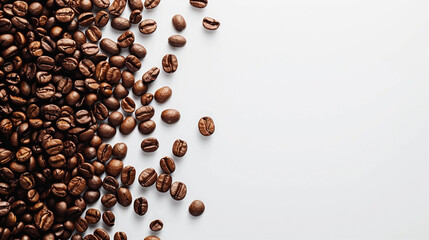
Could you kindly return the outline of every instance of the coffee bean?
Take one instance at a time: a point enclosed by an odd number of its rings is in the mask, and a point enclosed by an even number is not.
[[[126,144],[124,143],[116,143],[113,148],[113,152],[112,152],[114,156],[120,159],[122,159],[126,157],[128,148]]]
[[[98,129],[98,135],[103,138],[112,138],[116,133],[116,129],[113,127],[107,124],[101,124]]]
[[[133,10],[138,10],[142,11],[143,9],[143,4],[142,0],[128,0],[128,4],[132,11]]]
[[[137,120],[142,121],[146,121],[151,119],[154,115],[155,111],[153,107],[151,106],[143,106],[139,108],[135,111],[135,116]]]
[[[83,178],[79,176],[77,176],[72,179],[71,180],[68,185],[68,190],[72,195],[77,196],[79,195],[85,190],[86,186],[86,180]]]
[[[147,92],[148,88],[149,87],[145,84],[144,84],[142,80],[137,80],[139,81],[136,81],[132,87],[132,91],[135,95],[140,96]]]
[[[145,48],[141,45],[141,44],[136,43],[132,44],[129,48],[130,53],[138,57],[139,58],[144,58],[146,56],[147,52]]]
[[[135,37],[132,31],[128,30],[127,30],[119,36],[117,40],[118,44],[119,47],[124,48],[129,47],[134,43]]]
[[[97,152],[97,159],[101,161],[101,162],[105,162],[109,160],[111,156],[112,152],[112,146],[110,144],[106,143],[103,143],[98,147]]]
[[[106,166],[106,173],[111,176],[116,177],[121,173],[123,166],[123,162],[121,160],[115,159],[111,159]]]
[[[129,91],[121,84],[119,84],[115,87],[114,92],[114,96],[117,98],[122,99],[126,97],[127,95],[128,97]]]
[[[205,208],[205,206],[203,202],[199,200],[195,200],[190,204],[189,209],[189,213],[193,216],[199,216],[204,212]]]
[[[150,19],[146,19],[141,22],[140,21],[139,27],[139,31],[144,34],[150,34],[154,32],[157,28],[157,24],[154,20]]]
[[[91,25],[85,32],[85,34],[89,41],[94,42],[98,42],[102,37],[102,33],[100,29],[96,26],[95,25]]]
[[[145,106],[149,105],[152,101],[154,96],[152,96],[154,95],[150,93],[146,93],[142,95],[141,98],[141,102],[143,106]]]
[[[198,126],[200,133],[204,136],[209,136],[213,134],[215,130],[215,125],[213,120],[211,117],[205,116],[206,117],[202,117],[199,121]]]
[[[102,185],[105,190],[111,193],[116,193],[117,189],[118,189],[119,185],[118,181],[113,177],[111,176],[106,176],[103,181],[103,183]]]
[[[92,208],[91,208],[86,211],[85,220],[90,224],[97,224],[101,217],[101,214],[99,210]]]
[[[101,28],[102,27],[106,26],[109,20],[109,16],[107,12],[102,10],[97,13],[94,20],[96,26]],[[110,1],[108,0],[103,0],[105,1]],[[103,1],[102,0],[98,0],[101,1]]]
[[[121,101],[121,103],[122,109],[126,112],[130,113],[134,112],[135,108],[135,102],[131,99],[133,98],[127,97],[125,98]]]
[[[92,234],[88,234],[90,235],[86,235],[83,239],[84,240],[99,240],[99,238]]]
[[[67,23],[72,21],[75,15],[75,13],[72,8],[67,7],[65,8],[61,8],[57,10],[55,14],[55,18],[60,22],[63,23]]]
[[[87,182],[87,187],[90,189],[95,190],[100,188],[101,186],[102,188],[102,181],[100,177],[96,175],[93,175],[92,178],[88,179]],[[90,164],[92,166],[93,170],[95,168]],[[95,174],[95,169],[94,172]]]
[[[95,203],[100,197],[100,191],[98,190],[87,190],[84,194],[83,196],[84,200],[88,203]]]
[[[104,224],[105,224],[110,227],[114,227],[112,226],[115,225],[115,214],[112,213],[114,212],[109,211],[105,211],[103,214],[103,220]]]
[[[132,11],[129,17],[129,20],[131,24],[135,24],[139,23],[142,19],[143,18],[142,13],[142,11],[137,9]]]
[[[202,23],[205,28],[209,30],[215,30],[219,28],[220,24],[221,23],[213,18],[209,17],[206,17],[204,18]]]
[[[75,222],[74,226],[77,231],[81,233],[86,231],[88,228],[88,221],[87,223],[86,219],[79,217]]]
[[[141,134],[147,135],[151,133],[155,130],[156,126],[156,124],[155,122],[151,120],[146,120],[148,121],[144,121],[139,124],[138,128]]]
[[[131,133],[134,129],[136,125],[136,120],[131,116],[127,116],[121,124],[119,128],[119,129],[122,134],[127,135]]]
[[[173,154],[177,157],[182,157],[186,154],[187,150],[187,145],[186,141],[179,139],[177,139],[174,143],[172,149]]]
[[[81,13],[78,17],[78,21],[80,26],[84,26],[87,27],[91,25],[94,22],[95,18],[92,12],[83,12],[85,13]]]
[[[178,65],[178,61],[176,56],[173,54],[168,54],[164,56],[162,60],[162,65],[165,72],[170,73],[174,73],[177,69]]]
[[[144,84],[149,84],[155,81],[157,78],[160,72],[159,68],[155,67],[152,68],[143,74],[142,80]]]
[[[161,118],[164,122],[168,124],[172,124],[177,123],[180,119],[180,115],[179,111],[178,111],[174,109],[165,109],[161,114]]]
[[[123,232],[116,232],[114,235],[114,240],[127,240],[127,235]]]
[[[186,27],[186,22],[182,15],[178,14],[174,15],[172,19],[173,27],[178,31],[183,31]]]
[[[170,46],[175,47],[182,47],[186,45],[186,38],[182,37],[184,36],[178,35],[173,35],[168,38],[168,44],[169,42]]]
[[[157,178],[157,174],[155,170],[156,169],[150,168],[146,168],[148,169],[143,170],[139,176],[138,180],[141,186],[142,185],[144,187],[148,187],[152,185],[156,182]]]
[[[144,5],[146,9],[152,9],[158,6],[160,2],[160,0],[145,0]]]
[[[143,197],[139,197],[134,200],[134,210],[138,215],[142,216],[147,212],[148,208],[148,204],[147,200]]]
[[[84,239],[81,235],[75,234],[71,237],[71,240],[83,240]]]
[[[53,224],[54,220],[54,214],[49,210],[45,208],[42,208],[34,217],[34,221],[37,228],[43,231],[46,231],[50,229]]]
[[[113,2],[110,6],[109,8],[109,12],[112,16],[116,16],[116,17],[120,16],[123,12],[125,8],[126,4],[126,0],[113,0]]]
[[[135,56],[133,55],[129,55],[126,57],[125,64],[126,67],[129,71],[134,72],[138,71],[141,67],[141,63],[139,59]]]
[[[145,237],[144,240],[160,240],[160,238],[156,236],[147,236],[149,237]]]
[[[103,206],[107,208],[111,208],[116,205],[117,201],[116,196],[113,194],[110,193],[105,195],[101,198],[101,202]]]
[[[171,186],[170,190],[170,194],[174,200],[181,200],[184,198],[185,198],[187,192],[187,188],[185,184],[181,182],[174,182]]]
[[[172,177],[170,175],[166,174],[160,174],[156,182],[156,187],[158,191],[162,192],[166,192],[170,189],[172,182]]]
[[[170,157],[166,156],[167,157],[163,157],[160,161],[160,166],[163,171],[168,174],[170,174],[174,172],[175,170],[175,164],[174,160]]]
[[[92,2],[95,6],[99,8],[104,9],[108,7],[109,7],[110,3],[110,1],[108,0],[92,0]]]
[[[118,55],[120,53],[120,49],[115,42],[110,39],[107,38],[103,38],[100,42],[100,46],[102,50],[112,55]]]
[[[116,196],[117,194],[117,199],[119,204],[125,207],[130,205],[132,201],[132,197],[131,193],[128,188],[122,187],[120,187],[117,191]]]
[[[112,19],[111,24],[112,28],[116,30],[128,30],[131,26],[131,24],[129,20],[125,18],[121,17],[116,17]]]
[[[94,235],[95,235],[97,239],[102,240],[110,240],[110,236],[109,235],[104,229],[98,228],[94,230]],[[110,224],[114,223],[114,216],[112,212],[111,215],[113,215],[113,219],[110,219],[109,225]],[[105,214],[103,214],[103,219],[104,221],[105,219],[104,216],[106,213],[105,211]],[[106,222],[106,221],[105,222],[107,226],[108,225],[109,226]],[[111,218],[111,217],[112,216],[108,217]]]
[[[153,152],[157,150],[159,146],[158,140],[155,138],[151,137],[143,140],[141,144],[141,149],[145,152]]]
[[[128,186],[132,185],[135,179],[135,177],[136,171],[134,167],[130,166],[127,166],[123,168],[121,175],[121,180],[124,185]]]
[[[11,206],[10,208],[10,203],[5,201],[0,201],[0,217],[7,215],[9,213]]]
[[[56,44],[59,51],[64,53],[67,54],[73,54],[76,49],[77,45],[75,40],[68,38],[63,38],[59,40],[58,40]],[[46,56],[40,56],[39,59],[43,57],[48,57]],[[46,69],[41,69],[44,70]],[[50,70],[45,70],[48,71]]]
[[[129,72],[128,70],[124,70],[122,73],[122,83],[125,88],[129,88],[134,86],[133,85],[135,84],[135,79],[133,73]]]
[[[164,103],[170,98],[172,94],[172,90],[167,86],[165,86],[159,89],[155,92],[155,96],[154,96],[156,101],[160,103]]]

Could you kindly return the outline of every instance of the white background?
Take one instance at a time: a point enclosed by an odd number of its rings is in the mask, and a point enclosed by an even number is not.
[[[143,189],[137,182],[131,187],[133,198],[144,196],[149,200],[149,211],[144,217],[136,216],[132,207],[124,208],[118,205],[113,208],[117,221],[110,233],[121,230],[126,232],[130,239],[142,239],[151,233],[148,226],[153,219],[162,219],[165,227],[158,235],[162,240],[277,239],[341,240],[346,239],[403,239],[412,240],[429,239],[429,165],[428,57],[429,1],[422,0],[211,0],[205,9],[193,9],[187,0],[163,0],[157,8],[143,11],[144,18],[156,19],[159,27],[153,35],[144,36],[133,26],[138,41],[149,50],[137,78],[153,66],[161,67],[161,58],[168,53],[175,53],[180,61],[178,71],[170,75],[163,73],[150,87],[150,92],[167,85],[173,89],[173,97],[165,104],[155,104],[157,128],[152,135],[160,139],[160,147],[156,153],[144,154],[139,146],[144,137],[136,130],[126,138],[119,134],[110,143],[125,141],[130,149],[124,162],[137,168],[138,174],[148,166],[160,171],[158,159],[171,154],[171,145],[179,137],[189,143],[189,152],[181,159],[175,158],[177,167],[172,179],[185,182],[188,187],[188,196],[181,202],[174,201],[168,193],[160,194],[155,188]],[[188,27],[181,33],[189,40],[184,48],[174,49],[167,45],[167,37],[177,33],[171,25],[171,17],[178,12],[185,17]],[[198,119],[206,115],[212,116],[216,124],[216,133],[210,137],[202,137],[197,130]],[[181,122],[170,126],[160,122],[160,112],[167,108],[177,108],[182,114]],[[186,211],[194,198],[206,202],[206,212],[200,217],[194,218]],[[221,27],[212,33],[204,29],[201,22],[206,15],[221,20]],[[120,33],[107,27],[103,31],[104,36],[116,40]],[[130,16],[128,8],[122,16]]]

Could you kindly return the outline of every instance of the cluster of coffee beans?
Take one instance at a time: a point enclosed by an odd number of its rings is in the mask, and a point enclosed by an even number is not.
[[[0,239],[41,239],[45,240],[67,239],[107,240],[111,238],[105,229],[97,228],[92,234],[80,235],[87,230],[89,225],[98,223],[101,219],[108,228],[115,224],[115,214],[109,210],[102,212],[87,205],[100,201],[107,210],[118,204],[125,206],[133,205],[136,214],[143,215],[148,211],[148,201],[143,197],[133,198],[128,187],[134,183],[137,170],[132,166],[124,166],[123,161],[127,154],[127,144],[119,143],[112,146],[102,140],[114,137],[118,127],[121,134],[130,134],[138,124],[138,130],[145,135],[152,133],[156,127],[153,117],[155,109],[150,104],[153,99],[161,104],[168,101],[173,91],[168,87],[162,87],[153,94],[148,93],[149,85],[157,79],[161,69],[154,67],[145,72],[140,80],[135,81],[134,73],[141,68],[141,60],[147,53],[143,46],[135,42],[135,34],[129,30],[132,24],[137,24],[141,34],[150,34],[157,30],[157,23],[151,19],[142,19],[143,8],[151,9],[160,5],[160,0],[118,0],[17,0],[0,0],[0,208]],[[187,186],[179,181],[173,182],[171,175],[176,169],[174,160],[170,157],[160,159],[160,167],[164,173],[159,174],[152,168],[144,169],[137,178],[142,187],[155,186],[159,192],[170,192],[172,199],[181,200],[186,196]],[[174,73],[178,67],[177,57],[173,54],[166,54],[162,60],[162,69],[168,73]],[[206,137],[214,133],[214,121],[209,117],[202,117],[198,124],[199,132]],[[169,125],[180,121],[180,112],[174,109],[162,110],[161,119]],[[173,156],[182,157],[187,153],[188,145],[186,141],[179,139],[172,145]],[[110,20],[112,28],[123,32],[116,41],[103,37],[101,29],[107,25]],[[143,140],[140,146],[144,152],[152,152],[158,150],[159,144],[156,138],[151,137]],[[189,207],[190,215],[200,216],[206,207],[197,199]],[[168,38],[168,43],[174,47],[184,47],[187,39],[180,35],[174,35]],[[180,15],[174,15],[172,21],[175,30],[180,31],[186,29],[186,20]],[[202,20],[202,25],[209,30],[216,30],[220,24],[217,20],[207,17]],[[153,231],[160,231],[165,224],[158,219],[151,222],[149,227]],[[207,6],[207,0],[189,0],[192,7],[203,8]],[[130,88],[134,95],[141,97],[141,107],[137,107],[132,98],[128,96]],[[124,232],[115,232],[113,239],[118,240],[128,239]],[[132,11],[128,19],[121,16],[127,4]],[[128,48],[131,55],[125,56],[120,55],[123,48]],[[157,236],[149,236],[144,240],[159,240]],[[124,118],[120,108],[129,115]],[[101,189],[107,193],[102,196]]]

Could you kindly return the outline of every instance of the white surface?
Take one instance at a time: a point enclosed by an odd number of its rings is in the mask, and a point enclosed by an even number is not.
[[[175,53],[179,60],[179,70],[172,75],[162,74],[150,88],[150,93],[167,84],[173,91],[173,97],[165,104],[155,104],[157,128],[152,135],[160,139],[160,148],[156,153],[145,154],[139,149],[143,136],[136,130],[127,138],[117,137],[110,142],[126,141],[130,149],[124,165],[134,165],[140,173],[145,167],[154,167],[160,173],[159,158],[171,154],[172,143],[178,138],[186,139],[190,151],[181,159],[175,158],[178,167],[172,178],[187,183],[189,195],[181,202],[174,201],[168,194],[160,194],[154,187],[145,190],[136,182],[132,187],[133,198],[144,196],[149,200],[149,212],[143,217],[137,216],[131,207],[125,209],[117,205],[113,210],[118,220],[110,232],[125,231],[131,239],[142,239],[151,233],[147,225],[156,218],[164,220],[164,229],[158,234],[162,240],[183,239],[191,240],[246,239],[324,239],[331,240],[354,239],[429,239],[429,165],[428,59],[429,2],[425,0],[270,0],[210,0],[207,9],[193,9],[187,1],[163,0],[155,10],[144,10],[144,18],[154,18],[158,24],[157,32],[145,37],[133,26],[138,41],[149,50],[137,79],[152,66],[161,67],[161,60],[165,53]],[[185,17],[188,27],[182,34],[189,40],[185,48],[173,49],[167,45],[167,37],[176,33],[171,24],[171,17],[178,12]],[[199,118],[206,115],[212,116],[216,124],[216,133],[208,138],[200,136],[196,126]],[[160,112],[166,108],[177,108],[183,114],[179,124],[168,126],[160,122]],[[206,204],[206,212],[199,218],[191,217],[186,210],[193,199],[202,199]],[[201,21],[207,15],[222,21],[218,31],[210,32],[201,27]],[[106,33],[106,27],[102,34],[115,40],[121,32]],[[129,8],[123,15],[128,18]]]

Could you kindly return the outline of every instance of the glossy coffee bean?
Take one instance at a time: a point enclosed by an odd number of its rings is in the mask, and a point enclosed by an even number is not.
[[[155,110],[152,106],[143,106],[139,108],[135,111],[135,116],[138,121],[145,121],[149,120],[154,116]]]
[[[156,187],[158,191],[163,192],[167,192],[170,188],[172,183],[172,179],[171,175],[165,174],[160,174],[156,181]]]
[[[172,19],[172,23],[174,27],[177,31],[183,31],[186,27],[186,22],[183,16],[179,14],[175,14],[177,15],[174,15]]]
[[[158,6],[160,2],[160,0],[145,0],[144,5],[145,8],[148,9],[152,9]]]
[[[156,127],[156,123],[152,120],[148,120],[140,123],[138,127],[139,132],[145,135],[151,134],[155,129]]]
[[[136,56],[132,55],[128,55],[125,60],[125,65],[127,69],[131,72],[135,72],[138,71],[141,67],[141,63],[139,59]]]
[[[143,197],[139,197],[134,200],[134,210],[137,215],[142,216],[147,213],[148,208],[148,204],[147,200]]]
[[[186,154],[188,147],[186,141],[179,139],[177,139],[174,143],[172,149],[173,154],[177,157],[182,157]]]
[[[163,222],[161,220],[157,219],[155,220],[153,220],[150,224],[150,226],[149,224],[151,230],[154,231],[158,231],[162,230],[163,226]]]
[[[205,206],[203,202],[199,200],[194,200],[190,205],[188,211],[189,209],[189,213],[193,216],[199,216],[204,212],[205,208]]]
[[[211,117],[205,116],[200,119],[198,124],[198,128],[200,132],[203,136],[209,136],[213,134],[215,130],[215,125],[213,120]]]
[[[121,106],[124,111],[130,113],[134,112],[136,105],[132,98],[128,97],[125,97],[121,102]]]
[[[128,239],[127,234],[126,234],[123,232],[116,232],[114,236],[113,235],[113,240],[126,240]]]
[[[129,134],[135,129],[136,125],[137,124],[135,119],[131,116],[127,116],[121,124],[119,128],[120,132],[125,135],[127,135]]]
[[[129,30],[127,30],[118,37],[117,42],[119,47],[124,48],[130,47],[134,42],[135,41],[135,37],[133,32]]]
[[[175,168],[175,163],[173,159],[171,157],[165,156],[167,157],[163,157],[160,161],[160,166],[163,171],[168,174],[170,174],[174,172],[176,167]]]
[[[121,159],[125,158],[127,154],[128,148],[126,144],[121,142],[122,143],[116,143],[113,148],[113,154],[116,158]]]
[[[122,31],[123,30],[128,30],[131,26],[131,24],[129,20],[125,18],[121,17],[114,17],[111,22],[111,26],[113,29]]]
[[[143,140],[141,144],[141,149],[145,152],[153,152],[157,150],[159,146],[159,143],[157,139],[153,137],[151,137]]]
[[[115,159],[111,159],[106,166],[106,174],[111,175],[109,176],[117,177],[121,173],[123,166],[123,162],[121,160]]]
[[[177,123],[180,119],[180,115],[179,111],[178,111],[174,109],[165,109],[161,114],[161,118],[164,122],[168,124],[172,124]]]
[[[186,38],[181,35],[173,35],[168,38],[168,44],[169,42],[170,46],[175,47],[181,47],[185,46],[187,41],[186,42]]]
[[[150,34],[156,31],[157,27],[157,23],[154,20],[150,19],[146,19],[141,22],[140,21],[139,27],[139,31],[144,34]]]
[[[157,180],[157,174],[154,168],[148,168],[144,170],[143,170],[139,176],[138,180],[141,186],[146,187],[148,187],[154,184]]]
[[[178,66],[178,62],[177,57],[173,54],[168,54],[164,56],[162,60],[162,66],[165,72],[169,73],[173,73],[177,70]]]
[[[135,179],[136,171],[134,167],[130,166],[127,166],[123,168],[121,174],[121,181],[123,185],[129,186],[133,184]]]
[[[113,1],[108,10],[111,15],[116,17],[120,16],[123,12],[125,8],[127,0],[114,0]]]
[[[107,24],[109,20],[109,16],[107,12],[102,10],[97,13],[94,20],[96,26],[101,28],[107,25]]]
[[[205,8],[208,4],[208,0],[190,0],[190,4],[194,7],[199,8]]]
[[[118,126],[122,123],[124,118],[123,114],[117,111],[116,111],[114,112],[113,112],[109,115],[108,120],[109,124],[113,126]]]
[[[94,230],[94,235],[95,235],[97,239],[102,240],[110,240],[110,237],[108,233],[104,229],[98,228]],[[104,221],[104,218],[103,219]]]
[[[106,176],[103,181],[103,183],[102,185],[105,190],[111,193],[116,193],[117,190],[119,186],[119,183],[114,177],[110,176]]]
[[[144,58],[146,56],[147,52],[147,51],[141,44],[135,43],[133,44],[129,47],[129,49],[130,53],[138,57],[139,58]]]
[[[162,87],[156,91],[154,96],[156,101],[159,103],[164,103],[169,100],[172,94],[172,89],[167,86],[163,86],[165,87]]]
[[[215,30],[219,28],[220,24],[220,22],[213,18],[209,17],[206,17],[204,18],[202,23],[205,28],[209,30]]]
[[[147,92],[148,88],[147,84],[146,84],[141,80],[139,80],[135,82],[132,86],[132,91],[134,94],[135,95],[140,96]]]
[[[91,208],[87,210],[85,216],[85,220],[90,224],[94,224],[98,223],[101,218],[101,214],[99,210],[92,208]]]
[[[141,21],[143,17],[142,15],[142,11],[137,9],[132,11],[129,17],[129,20],[131,24],[136,24],[141,22],[139,21]]]
[[[101,198],[101,202],[103,206],[107,208],[111,208],[116,205],[117,201],[116,196],[114,194],[110,193],[105,195]]]
[[[132,197],[131,193],[128,188],[122,187],[120,187],[117,191],[116,195],[119,204],[125,207],[130,205],[132,201]]]

